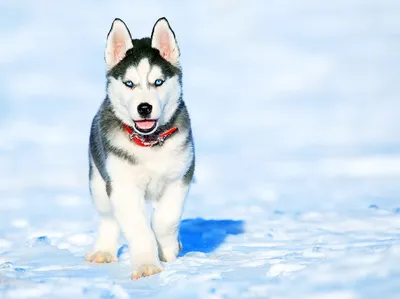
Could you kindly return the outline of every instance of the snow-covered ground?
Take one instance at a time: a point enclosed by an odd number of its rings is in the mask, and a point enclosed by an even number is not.
[[[0,298],[219,298],[396,299],[400,298],[400,35],[400,4],[399,0],[273,1],[254,0],[162,1],[38,1],[0,1]],[[97,216],[91,204],[87,186],[87,142],[90,121],[104,96],[104,71],[103,52],[106,34],[115,16],[124,19],[135,37],[149,35],[154,22],[161,16],[168,17],[180,43],[184,73],[184,95],[192,117],[197,153],[196,183],[191,189],[181,228],[183,251],[177,262],[169,263],[161,274],[136,281],[129,281],[129,260],[121,238],[120,264],[90,265],[82,259],[91,246],[96,233]]]

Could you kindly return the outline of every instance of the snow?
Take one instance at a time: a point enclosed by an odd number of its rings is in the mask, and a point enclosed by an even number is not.
[[[296,298],[319,299],[400,298],[400,141],[399,137],[400,84],[400,3],[395,0],[282,1],[240,0],[131,2],[74,1],[1,1],[0,36],[0,278],[0,298]],[[184,95],[192,118],[197,157],[196,182],[191,189],[181,227],[183,250],[178,260],[165,265],[165,272],[137,281],[129,280],[129,257],[121,237],[118,264],[95,265],[85,262],[83,257],[90,248],[96,235],[97,216],[90,199],[87,184],[87,144],[90,121],[104,96],[104,41],[114,17],[123,18],[136,38],[150,34],[153,24],[161,16],[166,16],[177,34],[184,71]]]

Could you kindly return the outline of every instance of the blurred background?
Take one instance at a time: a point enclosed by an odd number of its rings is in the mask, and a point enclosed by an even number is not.
[[[315,1],[259,1],[217,0],[219,1],[161,2],[122,1],[116,2],[73,1],[65,2],[37,1],[1,2],[0,45],[0,207],[14,209],[27,203],[56,211],[63,210],[54,198],[76,199],[76,205],[85,205],[90,202],[87,189],[87,147],[90,122],[105,94],[105,68],[103,56],[106,35],[114,18],[119,16],[127,23],[134,37],[149,36],[154,23],[161,15],[168,18],[179,42],[184,73],[184,98],[190,110],[197,151],[196,183],[193,187],[187,213],[213,214],[217,210],[209,206],[223,206],[229,201],[230,208],[245,211],[250,205],[297,210],[310,207],[321,209],[343,206],[355,208],[377,202],[392,209],[398,201],[400,169],[400,140],[398,131],[400,60],[400,4],[396,1],[337,1],[330,3]],[[31,213],[40,213],[35,208]]]

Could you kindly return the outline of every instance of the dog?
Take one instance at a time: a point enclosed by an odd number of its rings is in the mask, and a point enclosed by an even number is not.
[[[180,52],[174,32],[166,18],[157,19],[150,38],[132,39],[130,31],[124,22],[117,18],[113,22],[107,37],[105,51],[106,73],[106,96],[92,121],[89,140],[89,186],[92,200],[99,214],[99,224],[98,235],[92,252],[86,255],[86,260],[97,263],[117,262],[117,245],[121,230],[128,244],[131,267],[131,279],[137,279],[158,273],[163,270],[162,262],[169,262],[175,260],[182,247],[179,238],[179,225],[185,202],[195,170],[195,153],[189,114],[182,96],[182,69],[180,65]],[[146,201],[151,202],[153,209],[151,221],[147,220]]]

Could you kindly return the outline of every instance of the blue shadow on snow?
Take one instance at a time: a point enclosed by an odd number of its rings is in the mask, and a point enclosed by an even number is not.
[[[244,221],[240,220],[207,220],[200,218],[196,218],[194,219],[186,219],[181,221],[179,235],[182,245],[182,249],[179,255],[180,257],[190,252],[197,252],[208,253],[213,251],[223,244],[228,235],[237,235],[245,233],[244,225]],[[128,249],[126,244],[119,248],[117,255],[118,257]]]
[[[182,245],[182,250],[178,256],[183,256],[190,252],[199,252],[208,253],[213,251],[223,244],[228,235],[238,235],[244,233],[244,221],[240,220],[207,220],[200,218],[193,219],[186,219],[181,222],[179,234]]]

